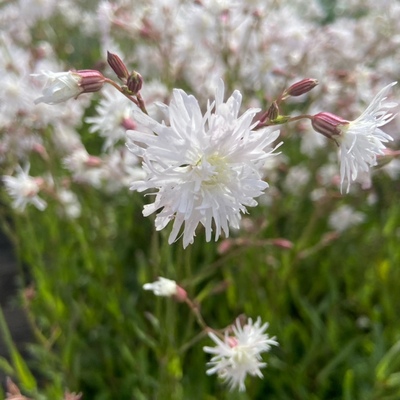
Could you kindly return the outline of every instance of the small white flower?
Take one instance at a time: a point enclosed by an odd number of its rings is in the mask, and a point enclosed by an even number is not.
[[[385,87],[378,93],[365,111],[355,120],[346,125],[341,128],[341,134],[336,139],[340,146],[340,163],[341,189],[345,181],[347,182],[346,192],[349,193],[350,183],[356,179],[360,171],[368,172],[369,168],[376,165],[376,156],[384,154],[385,145],[383,143],[393,140],[391,136],[382,131],[380,127],[391,121],[396,115],[391,113],[386,110],[397,106],[397,104],[392,102],[384,102],[390,90],[397,82],[393,82]]]
[[[225,332],[224,340],[222,340],[214,333],[209,333],[209,337],[216,343],[216,347],[203,347],[204,351],[214,355],[208,364],[211,368],[207,370],[207,374],[210,375],[215,373],[229,384],[231,390],[237,388],[241,391],[245,391],[245,379],[247,375],[263,377],[260,369],[268,365],[261,361],[261,353],[269,351],[272,345],[279,345],[274,336],[272,339],[265,332],[269,326],[268,322],[261,325],[261,319],[259,316],[255,324],[250,317],[247,323],[242,327],[238,319],[233,327],[234,336],[230,336],[228,332]]]
[[[80,85],[82,78],[79,74],[71,71],[65,72],[59,72],[55,73],[50,71],[43,71],[42,74],[34,74],[31,76],[43,77],[47,78],[46,84],[42,91],[43,95],[35,100],[35,104],[42,103],[50,104],[51,105],[61,103],[72,98],[75,98],[84,91],[83,87]]]
[[[40,184],[44,180],[41,178],[36,178],[29,176],[30,165],[28,164],[22,169],[19,165],[17,168],[18,172],[16,177],[8,176],[2,176],[6,190],[13,199],[13,203],[12,205],[16,210],[23,211],[28,203],[32,204],[42,212],[48,204],[38,196],[40,189]]]
[[[147,283],[143,285],[143,289],[146,290],[151,290],[157,296],[170,297],[178,294],[178,286],[175,281],[166,278],[160,277],[157,279],[159,280],[152,283]]]
[[[391,136],[382,131],[380,127],[387,124],[395,118],[396,114],[388,112],[388,110],[397,106],[397,103],[391,102],[385,102],[389,91],[397,82],[393,82],[382,89],[375,97],[371,103],[363,113],[355,121],[348,121],[336,115],[326,112],[322,112],[312,117],[312,125],[315,130],[329,138],[334,139],[340,147],[339,153],[340,163],[340,178],[341,192],[346,181],[347,183],[346,192],[349,192],[351,182],[355,181],[360,173],[369,173],[369,169],[377,164],[377,155],[384,155],[385,145],[383,144],[394,139]]]
[[[255,115],[259,110],[254,108],[247,110],[242,116],[238,117],[242,99],[241,93],[236,90],[227,101],[223,103],[224,85],[222,79],[217,87],[215,103],[209,104],[206,112],[203,116],[197,100],[183,91],[175,89],[169,106],[161,105],[171,125],[161,124],[136,109],[133,117],[141,126],[148,128],[149,132],[129,131],[127,133],[132,142],[128,144],[129,149],[143,158],[143,167],[147,175],[146,180],[133,183],[132,188],[141,191],[152,188],[157,188],[155,202],[145,206],[143,213],[145,217],[159,210],[155,223],[157,231],[162,229],[173,219],[173,226],[169,239],[169,243],[175,242],[183,226],[183,246],[193,243],[196,227],[201,223],[205,228],[207,242],[211,240],[214,227],[216,241],[223,231],[229,237],[229,227],[238,229],[242,213],[246,212],[246,206],[252,207],[258,205],[254,198],[260,196],[268,185],[262,178],[262,169],[266,159],[270,156],[274,149],[270,147],[272,143],[279,135],[279,131],[272,131],[268,129],[252,130],[256,124],[252,122]]]

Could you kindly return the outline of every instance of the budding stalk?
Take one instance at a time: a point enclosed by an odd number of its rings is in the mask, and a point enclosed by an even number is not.
[[[122,60],[118,55],[108,52],[107,53],[107,61],[110,66],[116,74],[119,79],[125,83],[129,77],[129,73],[127,68]]]
[[[306,93],[310,91],[315,87],[318,85],[318,81],[316,79],[306,78],[292,85],[287,89],[283,92],[282,98],[286,98],[290,96],[296,97]]]

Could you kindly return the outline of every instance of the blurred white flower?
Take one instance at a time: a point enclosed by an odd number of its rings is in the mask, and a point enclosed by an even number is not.
[[[107,87],[102,92],[103,96],[104,96],[96,107],[96,115],[92,117],[88,117],[84,120],[90,124],[89,131],[90,133],[98,132],[101,136],[105,138],[103,149],[107,150],[120,140],[125,138],[126,129],[125,122],[131,120],[129,119],[132,109],[132,103],[125,97],[120,94],[115,88]]]
[[[93,187],[98,188],[101,186],[101,182],[104,176],[104,172],[100,167],[103,161],[98,157],[92,156],[88,153],[84,147],[80,147],[75,149],[67,156],[63,158],[64,167],[72,173],[74,181],[80,183],[84,183],[88,184]]]
[[[336,210],[330,214],[328,223],[331,228],[340,233],[344,231],[353,226],[357,225],[361,223],[365,220],[365,214],[357,211],[352,207],[348,205],[342,205]]]
[[[2,176],[6,190],[13,199],[13,203],[12,205],[16,210],[23,211],[28,204],[31,203],[37,208],[42,211],[46,208],[47,204],[45,201],[38,196],[43,180],[42,178],[37,178],[29,176],[30,165],[26,164],[23,170],[20,166],[17,166],[17,177],[7,176]]]
[[[225,332],[224,340],[222,340],[214,333],[210,332],[209,336],[215,343],[217,347],[203,347],[204,351],[214,355],[208,364],[211,368],[207,370],[207,374],[210,375],[215,373],[229,384],[231,390],[237,388],[241,391],[245,391],[245,379],[247,375],[263,377],[260,369],[268,365],[261,361],[261,353],[268,352],[273,345],[279,345],[274,336],[271,338],[265,332],[269,326],[268,322],[261,325],[261,319],[259,316],[254,324],[250,317],[245,325],[241,326],[238,318],[234,327],[232,328],[234,336],[230,336],[228,332]]]
[[[196,227],[201,223],[205,228],[207,241],[211,240],[214,222],[216,241],[223,231],[229,237],[229,227],[238,229],[242,213],[246,213],[246,206],[257,206],[254,198],[260,196],[269,185],[262,180],[262,169],[265,161],[275,149],[270,146],[280,133],[266,129],[252,131],[256,124],[251,122],[259,109],[249,108],[242,116],[238,117],[242,97],[239,91],[235,91],[227,101],[223,103],[224,85],[221,79],[216,91],[216,100],[209,105],[204,116],[196,99],[183,91],[175,89],[169,106],[161,105],[171,125],[161,124],[136,109],[133,117],[142,127],[147,128],[146,133],[136,130],[127,132],[129,149],[143,158],[143,167],[147,174],[146,180],[133,183],[132,188],[141,191],[152,188],[158,189],[154,203],[145,206],[143,214],[147,216],[161,209],[157,215],[155,223],[157,231],[163,229],[170,221],[174,220],[172,231],[169,237],[169,244],[176,240],[183,225],[183,246],[187,247],[194,239]]]
[[[147,283],[143,285],[143,289],[146,290],[151,290],[157,296],[170,297],[176,295],[178,290],[178,286],[175,281],[166,278],[160,277],[159,276],[158,280],[152,283]]]
[[[76,194],[70,190],[64,188],[58,189],[57,195],[63,209],[62,210],[66,217],[71,218],[69,219],[74,219],[78,218],[81,214],[81,205]]]

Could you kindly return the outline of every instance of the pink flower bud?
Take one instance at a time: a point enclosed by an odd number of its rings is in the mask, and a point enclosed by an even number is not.
[[[82,93],[96,92],[100,90],[103,86],[105,81],[105,77],[97,70],[80,70],[72,72],[79,75],[80,79],[79,86],[83,89]]]
[[[118,55],[108,52],[107,53],[107,61],[110,66],[116,74],[120,80],[126,82],[129,76],[129,73],[127,68],[122,60]]]
[[[299,96],[308,92],[318,85],[318,81],[316,79],[306,78],[292,85],[287,89],[285,90],[284,95],[287,96]]]
[[[176,292],[173,296],[174,299],[179,302],[184,302],[187,298],[187,293],[183,288],[178,285],[176,287]]]
[[[312,125],[315,131],[322,134],[328,138],[332,139],[335,136],[341,135],[342,127],[349,124],[350,122],[334,114],[327,112],[322,112],[317,114],[312,117]]]

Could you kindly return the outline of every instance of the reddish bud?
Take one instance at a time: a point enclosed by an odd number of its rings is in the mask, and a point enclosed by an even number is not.
[[[341,134],[341,128],[350,122],[334,114],[327,112],[322,112],[317,114],[312,117],[312,126],[316,132],[320,133],[330,139]]]
[[[129,76],[127,80],[127,85],[128,89],[131,93],[136,94],[141,90],[143,83],[143,79],[141,75],[137,72],[133,71]]]
[[[187,293],[183,288],[178,285],[176,287],[176,292],[173,296],[174,299],[179,302],[184,302],[187,298]]]
[[[292,85],[287,89],[284,92],[284,96],[299,96],[308,92],[318,85],[318,81],[316,79],[306,78]]]
[[[103,86],[105,81],[105,77],[97,70],[80,70],[76,71],[71,71],[75,74],[79,75],[80,78],[79,85],[83,90],[82,93],[96,92],[100,90]]]
[[[128,69],[127,68],[122,60],[118,55],[108,52],[107,53],[107,61],[110,66],[116,74],[120,80],[124,82],[128,79],[129,75]]]

